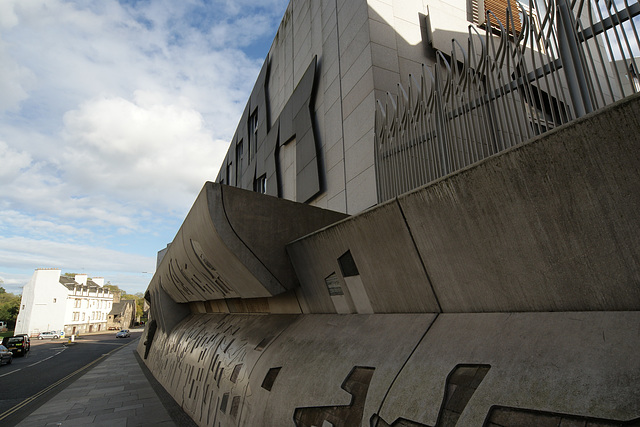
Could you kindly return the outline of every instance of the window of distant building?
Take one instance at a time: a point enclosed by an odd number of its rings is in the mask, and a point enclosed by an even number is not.
[[[241,188],[242,169],[244,154],[243,149],[243,140],[241,139],[236,146],[236,185]]]
[[[255,179],[254,184],[254,191],[262,194],[266,194],[267,188],[267,181],[266,174],[263,174],[263,175]]]
[[[249,143],[247,155],[248,159],[248,162],[251,162],[251,157],[253,150],[257,150],[257,143],[258,121],[258,110],[257,107],[249,117],[248,127],[249,133],[248,138],[249,136]]]
[[[227,185],[231,185],[231,178],[232,164],[228,164],[227,163],[225,175],[226,174],[225,182]]]

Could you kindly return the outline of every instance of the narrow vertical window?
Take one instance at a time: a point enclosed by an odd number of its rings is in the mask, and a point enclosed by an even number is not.
[[[244,155],[243,150],[243,140],[241,140],[237,143],[236,150],[236,186],[241,187],[242,169],[243,159]]]
[[[257,146],[258,140],[257,142],[258,122],[258,109],[256,108],[250,116],[248,125],[249,135],[248,157],[248,161],[250,162],[252,153],[257,151]]]

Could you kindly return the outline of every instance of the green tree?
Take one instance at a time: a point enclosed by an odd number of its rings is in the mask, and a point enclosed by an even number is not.
[[[13,293],[9,293],[5,291],[0,293],[0,319],[8,322],[9,329],[13,329],[15,326],[15,324],[20,307],[21,297],[20,295],[14,295]]]
[[[117,294],[116,293],[121,295],[121,298],[125,299],[124,296],[126,293],[126,291],[121,289],[116,285],[111,284],[110,280],[102,287],[110,290],[113,294]]]

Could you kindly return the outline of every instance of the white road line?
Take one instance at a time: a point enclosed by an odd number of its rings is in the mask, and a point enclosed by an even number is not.
[[[66,347],[57,353],[53,354],[53,355],[41,360],[30,365],[27,365],[27,367],[31,367],[43,362],[52,358],[58,355],[64,351],[65,349],[66,351]]]
[[[46,358],[25,367],[31,367],[50,359],[58,355],[63,352],[67,348],[63,346],[62,350]],[[0,378],[14,373],[20,371],[25,368],[21,368],[5,373],[1,375],[0,374]]]
[[[0,378],[11,374],[19,371],[23,369],[22,368],[18,368],[20,369],[17,369],[13,371],[0,375]]]

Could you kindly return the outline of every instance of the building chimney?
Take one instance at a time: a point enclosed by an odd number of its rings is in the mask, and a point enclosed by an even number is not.
[[[74,280],[78,283],[82,285],[86,285],[88,276],[86,275],[88,274],[76,274]]]
[[[104,278],[102,277],[93,277],[92,279],[94,283],[96,283],[98,286],[103,287],[104,285]]]

